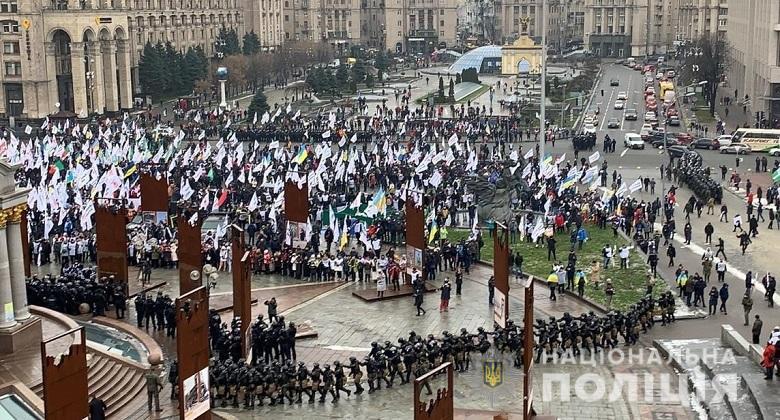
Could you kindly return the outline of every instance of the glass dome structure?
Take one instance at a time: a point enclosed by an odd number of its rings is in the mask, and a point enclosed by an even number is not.
[[[459,73],[466,69],[475,68],[478,73],[489,73],[501,71],[501,64],[502,50],[501,46],[495,45],[488,45],[479,47],[467,52],[455,61],[448,69],[450,73]]]

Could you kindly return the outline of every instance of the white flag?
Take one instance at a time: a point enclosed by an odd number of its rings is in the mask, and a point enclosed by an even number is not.
[[[534,154],[534,150],[533,148],[529,148],[529,150],[524,154],[523,158],[527,160],[528,159],[532,158]]]
[[[591,155],[589,156],[588,160],[591,165],[600,159],[600,154],[598,150]]]
[[[629,187],[629,191],[632,193],[642,189],[643,184],[641,179],[638,179],[632,183]]]
[[[200,204],[199,208],[204,210],[207,209],[208,209],[209,199],[209,195],[208,191],[206,191]]]
[[[248,211],[253,212],[259,207],[257,193],[255,192],[252,197],[248,206]]]

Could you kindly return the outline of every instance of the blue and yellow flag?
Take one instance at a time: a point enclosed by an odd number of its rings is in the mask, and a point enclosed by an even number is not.
[[[137,172],[137,166],[134,164],[131,166],[126,170],[124,174],[124,178],[127,178],[131,176]]]

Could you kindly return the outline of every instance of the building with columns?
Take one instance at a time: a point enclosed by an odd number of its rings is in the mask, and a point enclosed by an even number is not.
[[[248,32],[253,31],[257,34],[261,47],[262,51],[272,51],[279,47],[284,40],[283,15],[283,0],[251,0],[246,0],[246,9],[244,13],[246,30]],[[290,0],[284,0],[289,3]]]
[[[463,20],[461,24],[462,37],[475,36],[484,38],[488,42],[501,45],[510,43],[520,37],[521,20],[528,18],[528,35],[537,40],[541,38],[542,17],[541,10],[542,0],[468,0],[461,5]],[[565,50],[571,46],[581,44],[582,40],[584,19],[584,0],[547,0],[547,38],[548,46],[558,50]]]
[[[236,29],[240,40],[244,32],[243,9],[242,0],[3,0],[0,4],[0,41],[3,45],[2,53],[3,71],[0,77],[0,116],[13,117],[42,118],[59,110],[70,111],[82,116],[92,113],[114,112],[132,107],[134,95],[138,92],[137,67],[145,42],[171,42],[177,50],[200,45],[209,57],[214,54],[214,42],[222,26]]]
[[[0,353],[11,353],[21,348],[40,341],[41,335],[40,319],[31,315],[28,307],[21,223],[23,219],[23,215],[27,210],[27,198],[30,188],[16,188],[14,174],[18,166],[11,167],[4,159],[0,164],[0,349]]]
[[[361,0],[284,0],[283,9],[283,16],[284,40],[315,41],[325,41],[332,45],[337,52],[348,51],[350,46],[361,44]]]
[[[458,0],[385,0],[384,44],[386,49],[394,52],[411,53],[429,53],[440,46],[438,45],[451,47],[457,44],[458,38]]]
[[[731,60],[727,76],[729,96],[737,92],[736,98],[744,98],[747,94],[750,100],[749,115],[746,119],[749,124],[755,123],[755,112],[763,112],[771,127],[780,127],[780,37],[780,3],[774,0],[746,0],[740,7],[730,7],[728,13],[727,29],[726,36],[729,43]]]
[[[674,49],[675,31],[677,24],[677,0],[598,0],[585,0],[584,31],[585,48],[597,57],[638,57],[657,54],[666,54]]]
[[[333,45],[337,52],[348,51],[350,46],[356,45],[402,53],[430,52],[441,44],[452,46],[457,43],[458,12],[458,2],[454,0],[284,0],[284,24],[285,40],[294,40],[325,41]]]
[[[720,35],[725,34],[727,26],[728,6],[725,0],[677,0],[677,5],[675,31],[677,35],[675,40],[686,42],[693,41],[705,35],[717,33]]]

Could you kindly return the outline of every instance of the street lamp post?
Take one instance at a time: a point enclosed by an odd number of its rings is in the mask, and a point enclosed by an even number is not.
[[[225,67],[219,67],[216,72],[217,77],[220,84],[220,102],[219,106],[224,109],[227,107],[226,96],[226,83],[228,76],[228,69]]]
[[[545,113],[546,109],[546,81],[547,39],[547,0],[542,0],[542,9],[541,13],[542,21],[542,31],[541,66],[541,74],[540,117],[540,133],[541,135],[539,141],[539,157],[540,163],[544,158],[544,150],[546,138],[546,117]]]

